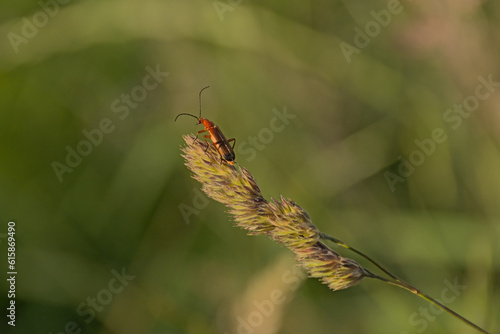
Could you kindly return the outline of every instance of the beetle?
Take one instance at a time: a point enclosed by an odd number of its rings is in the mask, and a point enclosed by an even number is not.
[[[199,133],[209,132],[203,137],[209,146],[208,139],[210,139],[217,150],[221,158],[221,164],[223,159],[224,160],[233,166],[235,158],[234,148],[236,140],[233,138],[228,140],[224,135],[218,126],[209,120],[201,117],[201,95],[204,90],[211,86],[207,86],[202,89],[199,93],[199,108],[200,112],[198,117],[194,115],[186,113],[181,113],[177,115],[174,121],[176,121],[179,116],[184,115],[194,117],[199,121],[195,125],[202,124],[206,128],[197,132]],[[228,143],[233,142],[232,146]]]

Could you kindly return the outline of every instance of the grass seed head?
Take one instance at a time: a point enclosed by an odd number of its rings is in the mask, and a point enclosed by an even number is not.
[[[235,221],[237,226],[247,230],[249,235],[255,235],[264,234],[293,251],[299,264],[308,271],[309,275],[319,279],[333,290],[338,290],[347,288],[357,284],[366,275],[366,271],[354,261],[340,256],[319,241],[320,233],[316,226],[312,223],[309,214],[293,201],[282,197],[268,201],[263,197],[255,179],[245,168],[235,166],[223,160],[213,145],[201,141],[192,136],[184,136],[187,145],[182,150],[188,168],[193,172],[192,177],[202,184],[202,190],[211,198],[227,206]]]

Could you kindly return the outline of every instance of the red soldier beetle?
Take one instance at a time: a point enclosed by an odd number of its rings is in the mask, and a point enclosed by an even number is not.
[[[212,143],[217,150],[221,158],[221,164],[223,159],[224,160],[233,166],[235,158],[234,148],[236,140],[234,138],[227,140],[222,132],[219,127],[209,120],[201,117],[201,95],[204,89],[211,87],[209,86],[202,88],[199,94],[199,115],[198,117],[194,115],[186,113],[181,113],[177,115],[174,121],[176,121],[179,116],[184,115],[193,117],[197,119],[196,125],[201,124],[206,128],[197,132],[199,133],[209,132],[203,137],[209,146],[208,139],[211,139]],[[228,143],[233,142],[232,146]]]

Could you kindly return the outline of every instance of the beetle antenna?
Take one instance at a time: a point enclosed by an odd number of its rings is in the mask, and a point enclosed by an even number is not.
[[[199,93],[199,111],[200,111],[199,115],[199,119],[201,119],[201,95],[203,91],[204,90],[210,87],[211,86],[207,86],[203,88],[202,88],[200,92]]]
[[[181,113],[177,115],[174,121],[176,121],[179,116],[184,115],[190,116],[196,118],[198,120],[200,119],[194,115],[186,113]]]

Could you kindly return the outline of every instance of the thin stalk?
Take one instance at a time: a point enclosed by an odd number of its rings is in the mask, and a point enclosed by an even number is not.
[[[320,238],[331,241],[363,257],[369,261],[377,267],[386,274],[391,277],[398,282],[409,285],[397,277],[384,268],[371,258],[360,251],[346,244],[342,241],[326,234],[320,232]]]
[[[378,279],[392,285],[399,287],[408,291],[420,297],[442,309],[451,315],[460,320],[471,327],[482,333],[488,334],[488,332],[473,323],[452,310],[410,284],[400,279],[396,276],[391,273],[380,265],[375,261],[368,256],[354,248],[346,244],[340,240],[320,232],[320,237],[324,239],[329,240],[345,248],[346,248],[363,257],[369,261],[382,271],[389,276],[394,279],[394,281],[383,277],[373,273],[365,269],[366,273],[366,277]]]
[[[417,288],[407,283],[403,284],[399,282],[390,280],[375,274],[367,270],[367,275],[366,277],[378,279],[392,285],[399,287],[408,291],[420,297],[442,309],[451,315],[460,320],[469,326],[473,328],[482,333],[489,334],[489,333],[480,327],[463,317],[446,306],[442,304],[428,295],[424,293]]]

